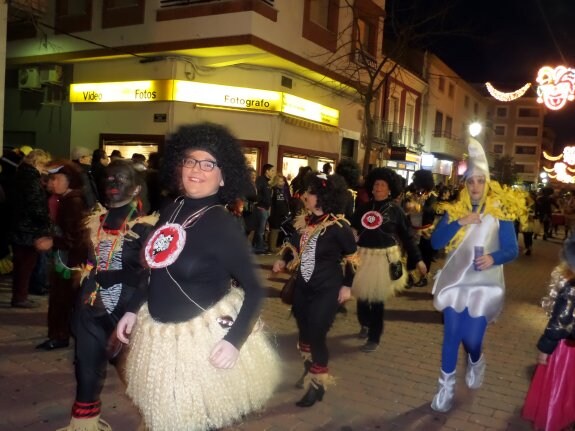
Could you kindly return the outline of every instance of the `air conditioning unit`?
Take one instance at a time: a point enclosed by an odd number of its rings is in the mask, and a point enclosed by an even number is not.
[[[62,84],[62,66],[58,65],[51,65],[40,69],[40,83],[43,84],[49,83],[54,84]]]
[[[18,89],[41,89],[40,75],[38,67],[27,67],[18,70]]]

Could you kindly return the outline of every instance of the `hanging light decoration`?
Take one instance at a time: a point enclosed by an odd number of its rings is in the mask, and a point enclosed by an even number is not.
[[[543,151],[543,155],[546,160],[553,161],[557,161],[562,159],[563,155],[563,154],[558,155],[560,156],[553,156],[549,154],[545,151]]]
[[[485,85],[487,89],[491,96],[500,101],[504,101],[505,102],[514,100],[522,97],[531,86],[531,82],[526,84],[518,90],[511,92],[502,92],[493,87],[493,86],[489,81]]]
[[[575,183],[575,175],[570,175],[575,173],[575,146],[568,146],[563,149],[563,153],[557,156],[549,155],[547,152],[543,151],[543,157],[547,160],[554,163],[552,168],[543,167],[544,172],[548,173],[548,177],[564,183],[573,184]]]
[[[539,85],[537,89],[538,96],[537,103],[544,103],[546,107],[552,110],[559,110],[564,107],[567,102],[575,100],[575,69],[559,66],[553,68],[549,66],[545,66],[539,69],[536,81]]]

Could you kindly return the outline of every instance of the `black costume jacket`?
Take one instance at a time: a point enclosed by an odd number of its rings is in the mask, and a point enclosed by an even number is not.
[[[407,254],[410,260],[414,262],[418,262],[422,259],[419,249],[415,243],[410,225],[406,215],[402,208],[395,203],[392,199],[387,199],[382,201],[372,201],[357,208],[352,220],[352,227],[357,230],[359,237],[358,242],[358,246],[366,248],[387,248],[396,245],[400,246]],[[368,229],[363,226],[361,222],[362,218],[367,212],[372,210],[380,213],[383,217],[382,225],[375,229]]]
[[[92,238],[93,246],[88,261],[95,266],[90,273],[88,277],[84,279],[81,287],[80,308],[95,315],[110,316],[115,323],[124,315],[127,306],[135,292],[139,289],[145,290],[149,271],[144,265],[141,256],[143,247],[148,236],[153,231],[153,222],[135,222],[137,216],[135,211],[131,217],[133,224],[126,235],[118,235],[116,245],[119,249],[113,256],[110,262],[107,261],[110,254],[110,248],[115,240],[98,241],[92,231]],[[131,211],[133,205],[132,203],[119,208],[110,209],[103,228],[106,229],[109,222],[111,229],[117,229],[122,223]],[[95,300],[91,300],[91,295],[96,292]],[[91,229],[97,229],[96,224],[92,224]],[[104,220],[105,214],[101,214],[100,219]],[[100,255],[98,260],[96,254]],[[96,290],[98,285],[100,290]]]
[[[296,282],[307,294],[333,289],[339,290],[342,286],[351,287],[355,273],[350,263],[346,263],[342,272],[342,263],[345,257],[354,254],[357,250],[354,236],[348,223],[344,219],[327,227],[323,233],[312,236],[302,251],[300,248],[301,232],[294,233],[290,238],[290,242],[300,254],[300,262]],[[320,217],[312,215],[307,224],[315,225]],[[288,263],[293,257],[289,252],[283,257]]]
[[[566,282],[558,293],[550,318],[542,336],[538,341],[537,348],[544,353],[551,354],[562,339],[575,339],[575,319],[574,315],[575,309],[575,278]]]

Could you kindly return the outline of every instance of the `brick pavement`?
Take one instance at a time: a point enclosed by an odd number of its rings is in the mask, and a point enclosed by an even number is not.
[[[226,430],[271,430],[331,430],[348,431],[371,430],[399,431],[422,430],[426,431],[449,430],[481,431],[500,430],[514,431],[531,430],[531,426],[518,416],[534,365],[536,341],[546,320],[538,304],[545,291],[550,271],[557,261],[560,248],[558,239],[544,242],[537,239],[532,257],[522,256],[506,267],[507,303],[501,318],[487,331],[485,350],[488,365],[484,387],[475,391],[468,390],[463,381],[465,367],[464,355],[460,353],[455,407],[447,414],[434,413],[428,406],[435,391],[440,364],[441,330],[440,314],[432,309],[430,287],[411,290],[387,303],[385,331],[380,350],[370,354],[360,353],[354,302],[348,303],[348,313],[337,318],[328,340],[331,354],[330,369],[337,378],[337,385],[329,390],[322,402],[309,409],[296,408],[293,403],[304,393],[292,387],[302,368],[295,349],[296,339],[295,323],[289,316],[289,310],[278,298],[282,277],[269,279],[272,257],[259,257],[258,262],[268,295],[263,308],[263,316],[283,358],[285,378],[265,411],[246,417],[244,422]],[[0,430],[13,431],[25,430],[52,431],[67,424],[75,387],[72,364],[72,349],[44,353],[33,349],[44,338],[47,298],[41,297],[42,308],[35,310],[16,310],[9,307],[9,280],[0,278]],[[116,430],[134,431],[139,423],[138,413],[123,393],[123,386],[111,367],[103,394],[104,416]]]

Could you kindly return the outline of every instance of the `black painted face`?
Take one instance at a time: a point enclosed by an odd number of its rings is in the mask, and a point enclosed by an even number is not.
[[[107,175],[105,179],[105,191],[108,203],[110,207],[115,207],[123,205],[131,201],[134,197],[137,190],[137,185],[132,171],[126,166],[109,165],[106,170]]]

